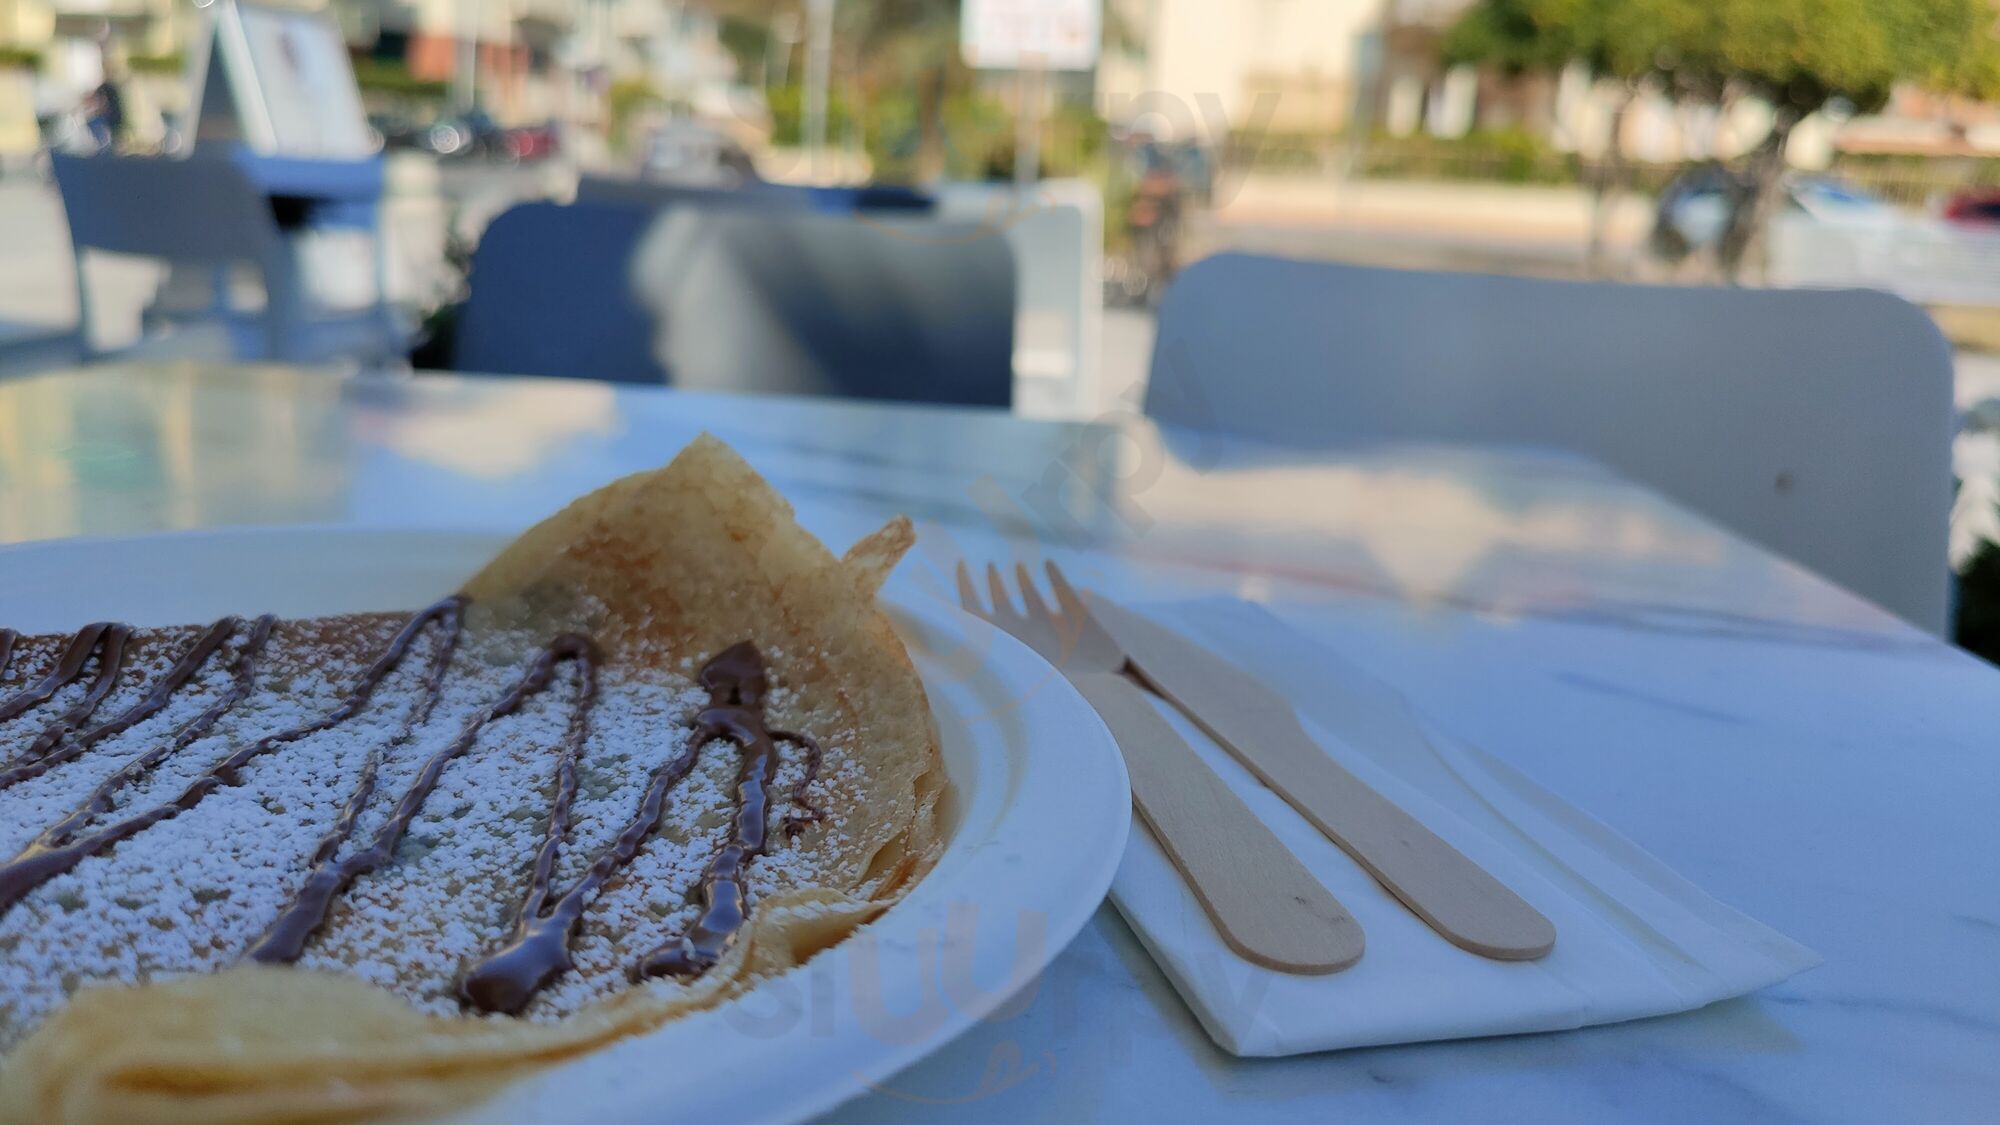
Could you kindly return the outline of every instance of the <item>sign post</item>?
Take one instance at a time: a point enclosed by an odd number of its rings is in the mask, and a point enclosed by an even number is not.
[[[967,64],[978,69],[1011,70],[1017,73],[1019,103],[1015,177],[1025,187],[1039,179],[1041,124],[1047,71],[1088,71],[1097,65],[1102,31],[1102,0],[963,0],[960,24],[962,54]]]
[[[1040,179],[1040,153],[1042,106],[1042,87],[1046,70],[1035,60],[1025,59],[1017,71],[1019,108],[1017,120],[1015,179],[1017,185],[1024,188],[1031,186]]]
[[[810,178],[816,183],[824,182],[823,155],[827,143],[834,0],[808,0],[806,33],[805,84],[803,114],[803,140],[808,150]]]

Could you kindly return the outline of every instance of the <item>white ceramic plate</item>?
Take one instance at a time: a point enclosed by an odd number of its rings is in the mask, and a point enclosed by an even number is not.
[[[951,841],[937,866],[906,898],[869,928],[786,977],[773,979],[721,1008],[678,1021],[533,1077],[462,1114],[462,1121],[793,1121],[826,1110],[917,1060],[1006,1003],[1060,951],[1101,902],[1125,847],[1130,794],[1121,756],[1095,715],[1045,663],[1010,637],[905,583],[887,600],[933,703],[954,795]],[[228,613],[300,615],[419,607],[454,588],[508,541],[505,534],[293,527],[181,533],[130,539],[75,539],[0,548],[0,621],[23,631],[67,630],[103,618],[152,625],[203,622]]]

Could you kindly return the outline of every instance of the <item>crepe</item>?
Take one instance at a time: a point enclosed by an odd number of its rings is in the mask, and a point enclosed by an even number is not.
[[[15,1042],[0,1072],[0,1116],[9,1121],[339,1121],[463,1106],[529,1071],[720,1002],[838,942],[884,910],[936,860],[945,777],[924,689],[874,595],[914,537],[900,518],[836,558],[794,522],[789,505],[726,446],[704,435],[665,468],[615,481],[527,531],[452,597],[419,615],[363,615],[17,640],[0,700],[0,818],[119,782],[67,835],[38,837],[59,847],[174,803],[188,804],[16,894],[0,915],[9,997],[0,1003],[0,1043]],[[198,672],[164,695],[158,689],[211,643]],[[20,707],[37,683],[68,672],[67,686]],[[628,985],[623,970],[643,964],[674,974]],[[24,820],[12,846],[33,854],[38,825]],[[214,710],[221,714],[194,739],[174,738]],[[735,929],[727,908],[747,894],[748,917]],[[475,1016],[461,1006],[472,996],[502,1012]],[[290,737],[345,706],[341,721]],[[508,959],[542,955],[524,976]]]

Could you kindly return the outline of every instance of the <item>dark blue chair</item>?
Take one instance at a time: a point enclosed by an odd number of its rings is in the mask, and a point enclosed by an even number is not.
[[[793,185],[754,180],[729,188],[678,184],[621,177],[583,176],[579,181],[575,201],[585,204],[629,204],[657,208],[691,204],[700,206],[785,208],[834,215],[847,215],[864,212],[876,215],[898,214],[918,217],[936,211],[936,199],[911,187],[887,184],[844,186]]]
[[[493,220],[473,257],[468,300],[460,315],[453,366],[460,371],[581,377],[623,382],[657,382],[708,390],[805,394],[960,405],[1008,406],[1012,401],[1015,270],[1008,242],[970,223],[832,216],[801,208],[683,203],[663,209],[600,197],[598,202],[520,204]]]
[[[952,405],[1008,407],[1012,402],[1017,269],[1008,239],[977,223],[901,218],[838,217],[804,212],[682,208],[666,211],[633,270],[644,299],[664,322],[664,357],[676,386],[723,391],[797,394]]]
[[[469,275],[470,293],[454,330],[452,367],[467,372],[578,377],[630,383],[662,383],[666,376],[653,357],[653,318],[634,299],[628,278],[631,255],[655,217],[651,208],[628,205],[563,205],[534,201],[510,208],[489,223],[473,256]]]

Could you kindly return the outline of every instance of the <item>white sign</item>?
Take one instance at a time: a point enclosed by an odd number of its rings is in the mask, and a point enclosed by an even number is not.
[[[961,11],[961,50],[967,64],[977,68],[1009,69],[1088,70],[1095,67],[1099,54],[1102,24],[1101,0],[963,0]]]
[[[243,140],[259,153],[308,158],[356,159],[372,154],[375,148],[345,45],[336,24],[325,12],[246,0],[219,0],[208,7],[208,26],[190,60],[191,104],[198,141]]]

